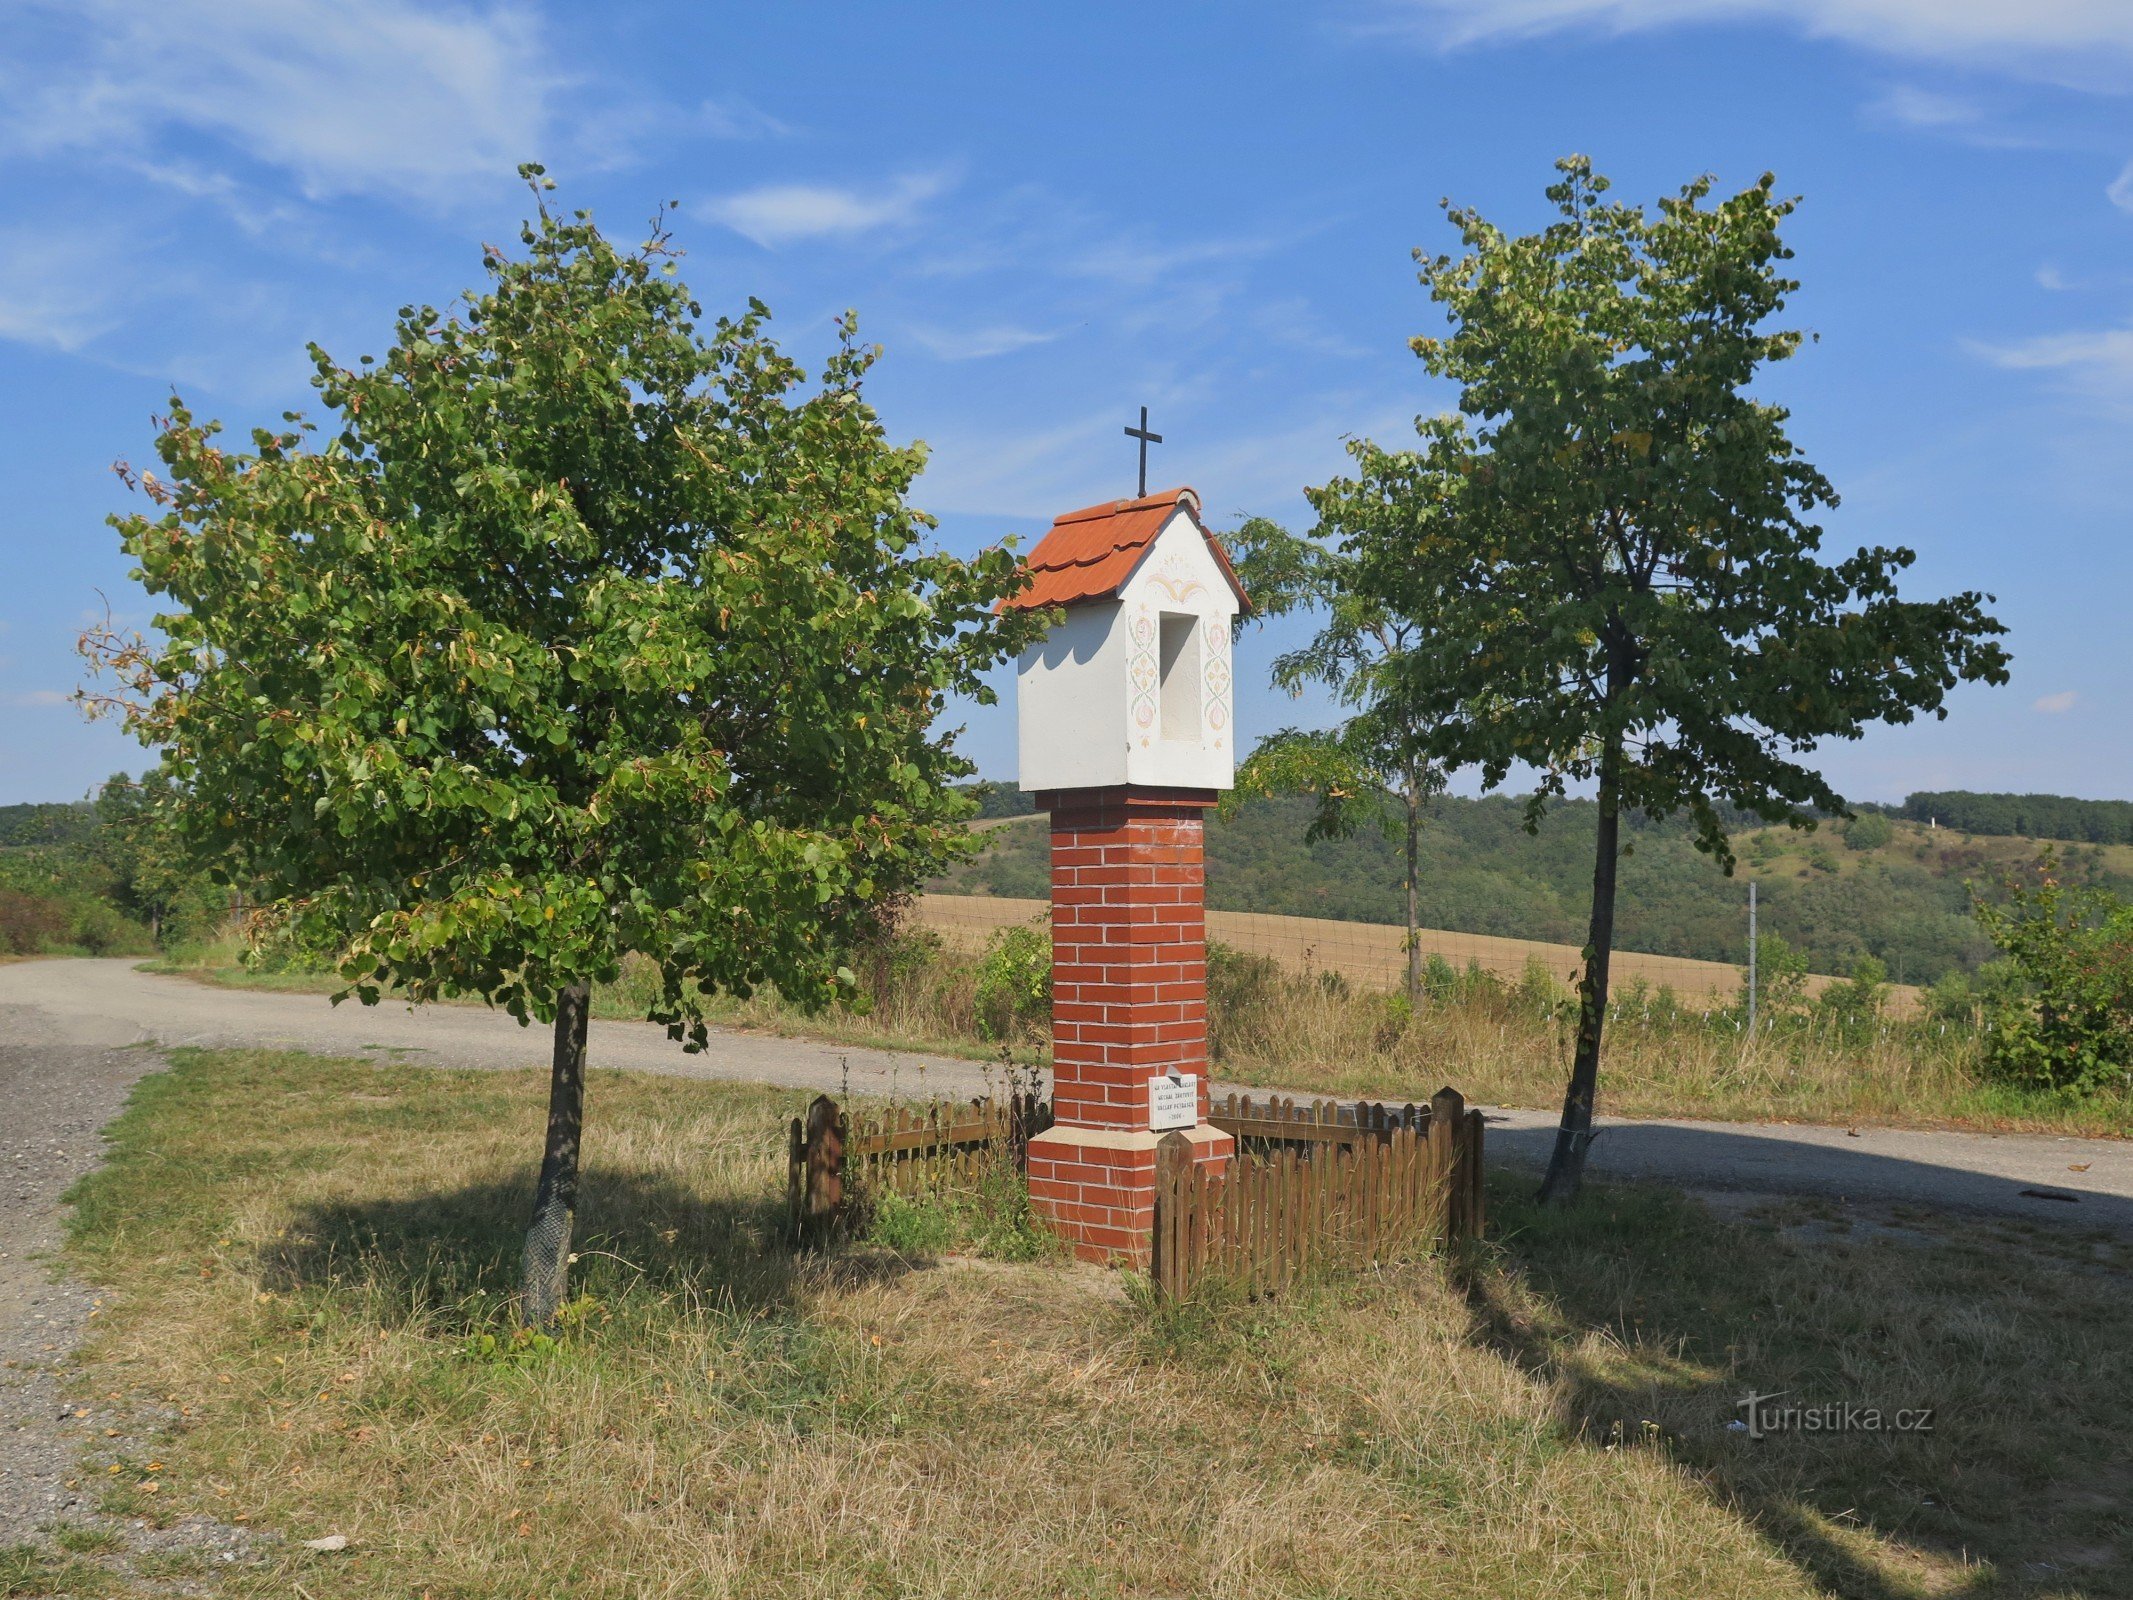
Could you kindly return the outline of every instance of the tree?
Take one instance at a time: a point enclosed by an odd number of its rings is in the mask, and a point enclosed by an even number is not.
[[[171,825],[176,794],[167,771],[161,765],[149,768],[137,782],[124,772],[116,774],[99,789],[94,805],[94,827],[86,841],[87,855],[111,874],[109,896],[122,910],[147,922],[151,938],[163,941],[174,919],[182,936],[206,932],[218,915],[227,916],[228,894],[215,892],[189,860]]]
[[[1418,450],[1356,449],[1357,477],[1324,493],[1375,504],[1405,526],[1403,538],[1375,541],[1355,580],[1371,602],[1412,622],[1415,642],[1388,671],[1383,703],[1428,732],[1424,753],[1446,767],[1476,766],[1492,788],[1520,765],[1537,775],[1525,818],[1532,829],[1572,782],[1595,786],[1598,822],[1575,1054],[1543,1198],[1575,1198],[1589,1145],[1607,998],[1623,812],[1690,816],[1698,847],[1732,868],[1723,805],[1800,827],[1845,805],[1819,773],[1795,759],[1826,737],[1857,738],[1869,723],[1943,714],[1944,694],[1961,681],[2005,682],[2008,659],[1978,593],[1919,603],[1898,598],[1895,580],[1913,552],[1876,546],[1824,563],[1814,513],[1837,495],[1786,435],[1787,411],[1744,392],[1761,368],[1795,354],[1802,336],[1766,326],[1793,290],[1779,228],[1797,202],[1775,197],[1772,178],[1714,204],[1705,178],[1647,211],[1606,201],[1607,182],[1574,156],[1547,193],[1561,216],[1538,234],[1510,236],[1467,209],[1448,209],[1466,253],[1419,258],[1423,282],[1451,320],[1449,335],[1411,342],[1430,373],[1460,385],[1460,417],[1423,422]]]
[[[524,1264],[523,1317],[545,1322],[563,1301],[575,1217],[589,995],[633,951],[657,965],[662,990],[649,1015],[701,1048],[704,997],[772,984],[801,1004],[820,1004],[851,986],[844,954],[877,911],[959,854],[970,802],[950,789],[971,767],[932,726],[946,694],[992,699],[978,675],[1015,652],[1044,619],[991,611],[1018,581],[1013,555],[993,548],[966,562],[925,546],[930,520],[905,503],[924,448],[891,446],[861,391],[871,361],[848,317],[816,391],[769,337],[762,304],[703,329],[659,219],[641,249],[618,251],[584,213],[553,215],[540,192],[521,260],[487,249],[488,283],[453,309],[405,308],[388,355],[344,369],[314,345],[315,388],[335,427],[321,447],[301,417],[231,452],[175,398],[156,444],[169,478],[137,477],[160,510],[113,519],[143,585],[165,603],[159,643],[103,633],[85,645],[124,685],[113,699],[142,741],[160,746],[180,797],[176,824],[199,860],[288,904],[298,937],[343,950],[344,998],[471,996],[553,1026],[550,1113]]]
[[[1426,730],[1385,699],[1385,682],[1414,642],[1414,623],[1378,602],[1355,582],[1355,570],[1389,529],[1326,491],[1309,491],[1321,515],[1319,537],[1303,539],[1265,519],[1251,519],[1233,536],[1241,582],[1254,601],[1253,616],[1263,619],[1306,607],[1323,611],[1325,623],[1307,645],[1276,658],[1272,681],[1293,696],[1318,683],[1352,714],[1334,730],[1282,729],[1261,742],[1240,768],[1225,810],[1254,795],[1300,794],[1317,801],[1306,841],[1345,837],[1374,821],[1403,844],[1407,998],[1419,1004],[1424,991],[1419,932],[1419,837],[1429,802],[1444,789],[1444,773],[1421,753]],[[1325,541],[1327,533],[1343,536],[1338,544]]]

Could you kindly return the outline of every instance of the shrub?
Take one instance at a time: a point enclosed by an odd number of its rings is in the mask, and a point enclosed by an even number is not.
[[[69,930],[67,909],[63,903],[49,897],[11,888],[0,888],[0,952],[18,955],[37,955],[51,945],[64,942]]]
[[[1870,812],[1859,815],[1847,827],[1843,835],[1844,843],[1849,850],[1863,852],[1881,849],[1893,841],[1894,827],[1884,814]]]
[[[106,901],[84,898],[73,905],[67,941],[92,956],[132,953],[148,953],[152,946],[145,930]]]
[[[1756,979],[1759,1025],[1802,1014],[1806,1008],[1807,954],[1776,933],[1764,932],[1758,937]],[[1744,994],[1748,980],[1748,969],[1741,968]]]
[[[1829,1020],[1842,1034],[1853,1035],[1866,1031],[1879,1021],[1886,1003],[1888,970],[1883,962],[1873,956],[1862,956],[1855,964],[1851,978],[1829,985],[1818,998],[1815,1007],[1817,1014]]]
[[[1987,1067],[2012,1082],[2084,1096],[2106,1089],[2133,1087],[2133,906],[2102,889],[2069,887],[2060,881],[2055,854],[2045,851],[2037,887],[2011,882],[2003,905],[1977,904],[1977,921],[2021,976],[2026,994],[1997,997],[1985,1007],[1990,1029],[1986,1054]]]
[[[1049,1025],[1052,989],[1050,932],[1048,928],[1034,924],[997,930],[990,940],[978,966],[975,999],[979,1035],[988,1040],[1010,1042],[1041,1037]]]

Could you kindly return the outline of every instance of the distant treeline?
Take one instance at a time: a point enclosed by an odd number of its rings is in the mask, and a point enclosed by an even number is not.
[[[2053,795],[1941,791],[1912,793],[1894,813],[1904,819],[1979,835],[2064,840],[2095,844],[2133,844],[2133,801],[2093,800]]]
[[[95,825],[94,807],[87,802],[44,802],[0,806],[0,848],[26,846],[74,844],[86,839]]]

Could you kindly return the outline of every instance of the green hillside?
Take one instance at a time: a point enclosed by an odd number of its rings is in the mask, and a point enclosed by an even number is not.
[[[1692,847],[1685,827],[1641,823],[1625,829],[1633,848],[1621,867],[1618,948],[1736,963],[1745,959],[1746,880],[1758,881],[1762,926],[1807,951],[1814,970],[1844,974],[1865,954],[1880,957],[1898,982],[1928,983],[1952,968],[1973,968],[1993,954],[1970,918],[1968,880],[1993,893],[2008,874],[2031,869],[2039,846],[2029,839],[1967,835],[1874,816],[1805,833],[1751,828],[1735,835],[1741,866],[1730,880]],[[1573,801],[1552,812],[1537,837],[1523,833],[1518,799],[1441,800],[1422,843],[1421,922],[1430,928],[1576,944],[1583,940],[1596,808]],[[1208,826],[1209,894],[1213,908],[1391,923],[1400,921],[1398,856],[1392,841],[1375,832],[1306,847],[1307,801],[1260,801]],[[991,829],[984,855],[936,884],[943,891],[1037,897],[1047,893],[1048,861],[1044,826],[1036,819]],[[2061,845],[2066,875],[2133,895],[2133,846]]]

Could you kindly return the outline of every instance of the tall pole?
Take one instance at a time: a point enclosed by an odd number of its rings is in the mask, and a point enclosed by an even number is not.
[[[1752,1039],[1756,1026],[1758,989],[1757,964],[1757,885],[1752,879],[1748,886],[1748,974],[1746,1008],[1748,1034]]]

